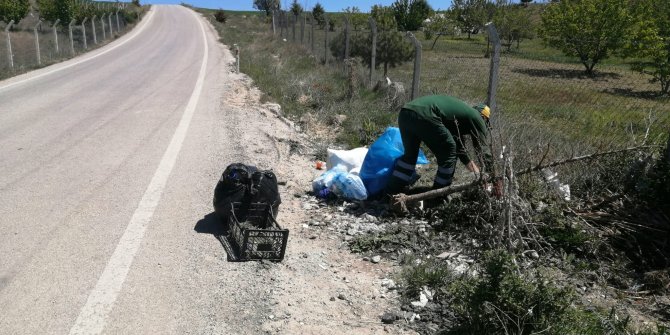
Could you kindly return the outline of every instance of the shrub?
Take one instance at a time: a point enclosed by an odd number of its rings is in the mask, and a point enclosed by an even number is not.
[[[224,23],[226,23],[227,19],[227,15],[226,14],[223,10],[220,9],[215,12],[214,16],[217,22]]]
[[[539,272],[526,275],[520,274],[519,269],[511,256],[503,251],[492,251],[485,254],[482,265],[482,274],[476,278],[465,276],[454,283],[451,290],[453,297],[452,307],[460,321],[459,325],[447,333],[460,334],[528,334],[540,332],[545,332],[563,321],[572,301],[573,296],[570,290],[553,286],[546,276]]]

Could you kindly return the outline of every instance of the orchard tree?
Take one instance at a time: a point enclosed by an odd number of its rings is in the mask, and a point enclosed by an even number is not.
[[[471,34],[476,33],[488,22],[490,22],[495,12],[495,5],[491,2],[487,0],[453,0],[452,3],[451,12],[453,17],[458,24],[460,29],[468,34],[468,39],[471,39]]]
[[[361,12],[359,8],[355,6],[351,7],[347,7],[342,11],[348,16],[350,23],[351,27],[356,31],[363,29],[368,26],[368,15]]]
[[[30,9],[30,5],[29,0],[0,0],[0,20],[8,23],[13,20],[15,23],[19,23],[28,13]]]
[[[312,10],[312,15],[314,19],[319,26],[323,28],[325,27],[325,11],[322,5],[318,2],[315,5]]]
[[[292,4],[291,5],[290,10],[294,16],[296,16],[300,15],[303,11],[303,7],[299,4],[297,0],[293,0]]]
[[[534,37],[533,32],[535,30],[531,18],[531,14],[526,7],[516,5],[507,0],[498,0],[496,5],[497,9],[493,18],[493,21],[501,39],[505,41],[509,52],[511,49],[513,41],[517,43],[517,49],[519,49],[521,40],[532,38]]]
[[[383,66],[383,75],[388,76],[388,69],[396,67],[414,58],[414,48],[407,40],[403,34],[397,30],[398,26],[391,7],[387,7],[376,5],[372,7],[370,14],[376,23],[378,31],[376,53],[376,67]],[[361,57],[364,63],[369,67],[371,66],[371,36],[367,34],[364,36],[357,36],[353,40],[352,56],[356,56]]]
[[[440,37],[446,35],[453,35],[458,26],[456,22],[442,13],[434,15],[430,17],[428,22],[424,24],[424,33],[425,39],[429,40],[434,37],[434,40],[431,46],[431,50],[432,50]]]
[[[420,29],[423,23],[431,14],[433,10],[426,0],[396,0],[392,5],[393,12],[399,29],[406,31],[415,31]]]
[[[67,25],[75,16],[75,11],[74,4],[73,0],[38,0],[37,2],[40,12],[41,18],[47,21],[54,22],[57,20],[60,20],[60,24]]]
[[[281,5],[280,0],[254,0],[253,5],[254,8],[261,11],[265,11],[267,16],[271,15],[273,11],[278,10],[279,10]]]
[[[633,70],[652,76],[651,82],[656,82],[660,84],[661,94],[670,94],[670,7],[666,0],[646,0],[633,4],[632,9],[636,24],[634,25],[630,40],[624,51],[624,55],[636,58],[632,65]]]
[[[595,66],[614,52],[621,49],[626,43],[628,34],[631,30],[631,17],[627,5],[628,0],[563,0],[549,4],[542,15],[542,25],[540,29],[540,33],[546,44],[559,49],[568,56],[576,56],[585,67],[586,73],[591,75]]]

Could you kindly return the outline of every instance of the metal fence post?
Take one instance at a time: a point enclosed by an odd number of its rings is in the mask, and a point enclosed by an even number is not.
[[[346,60],[349,58],[350,38],[350,22],[348,16],[344,16],[345,26],[345,43],[344,54],[343,59]]]
[[[297,15],[293,15],[292,24],[292,38],[293,42],[296,42],[296,24],[298,16]]]
[[[54,36],[55,47],[56,53],[59,53],[59,47],[57,31],[57,26],[60,21],[60,19],[57,19],[54,23],[52,27]]]
[[[69,36],[71,49],[71,53],[74,57],[75,53],[73,37],[73,31],[72,26],[74,25],[75,21],[75,19],[72,19],[68,25]]]
[[[234,44],[235,55],[236,59],[236,73],[239,73],[240,71],[240,50],[238,44]]]
[[[97,36],[95,28],[95,21],[97,17],[97,15],[94,15],[92,18],[91,23],[91,27],[93,34],[93,38],[94,44],[98,45],[97,44]]]
[[[12,54],[11,41],[9,31],[13,25],[15,20],[11,20],[7,25],[4,31],[5,31],[7,39],[7,46],[8,58],[11,70],[15,69],[14,68],[13,53]]]
[[[281,11],[279,13],[279,22],[280,34],[280,38],[283,38],[284,36],[284,13],[285,12]]]
[[[491,61],[488,90],[487,97],[487,104],[491,110],[492,113],[496,111],[497,104],[496,103],[496,95],[499,77],[500,54],[501,52],[501,42],[495,26],[493,23],[488,23],[486,26],[488,30],[490,40],[493,44],[493,53]]]
[[[38,29],[41,25],[42,21],[43,20],[39,19],[37,24],[33,28],[35,39],[36,57],[38,65],[41,65],[41,57],[39,39]]]
[[[374,83],[375,72],[376,64],[376,56],[377,34],[377,27],[375,19],[370,16],[369,21],[371,32],[371,37],[372,41],[371,48],[370,73],[369,75],[370,87],[373,87]]]
[[[311,41],[310,39],[311,45],[311,50],[313,54],[315,50],[315,34],[314,19],[313,14],[310,18],[311,36],[310,35]]]
[[[103,40],[107,39],[106,38],[105,23],[105,22],[104,18],[106,14],[107,13],[103,13],[100,18],[101,22],[101,26],[103,35]]]
[[[413,78],[412,87],[412,91],[411,98],[412,100],[418,98],[419,94],[420,86],[421,61],[422,55],[422,45],[411,32],[407,32],[406,35],[413,43],[415,47],[415,57]]]
[[[120,31],[119,14],[118,16],[120,9],[117,9],[116,13],[115,14],[116,18],[117,32],[121,32]]]
[[[113,29],[111,17],[112,15],[111,13],[107,15],[108,19],[110,31],[109,32],[110,38],[113,38]]]
[[[325,33],[325,37],[324,48],[325,52],[324,55],[324,59],[325,65],[328,65],[328,40],[329,22],[327,17],[325,13],[324,15],[325,25],[325,30],[324,28]]]
[[[81,26],[83,37],[84,45],[84,49],[87,49],[87,40],[86,33],[85,24],[88,19],[86,16],[82,21]]]
[[[301,26],[301,31],[300,36],[301,44],[304,44],[305,27],[305,23],[306,17],[304,13],[302,13],[301,16],[302,19],[300,20]]]

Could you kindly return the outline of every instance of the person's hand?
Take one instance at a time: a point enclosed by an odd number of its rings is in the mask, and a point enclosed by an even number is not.
[[[467,170],[475,174],[479,174],[480,172],[480,170],[476,163],[474,161],[470,161],[466,166]]]
[[[498,178],[493,182],[493,186],[492,193],[497,199],[501,199],[503,197],[504,191],[504,184],[502,178]]]

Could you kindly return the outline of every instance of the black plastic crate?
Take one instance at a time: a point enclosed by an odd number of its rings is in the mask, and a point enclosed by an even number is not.
[[[271,205],[260,203],[251,204],[246,213],[246,219],[241,222],[237,219],[236,212],[239,216],[241,203],[234,203],[232,213],[229,217],[230,238],[238,252],[239,257],[238,261],[257,260],[268,260],[279,261],[283,260],[287,243],[289,231],[280,227],[273,215]]]

